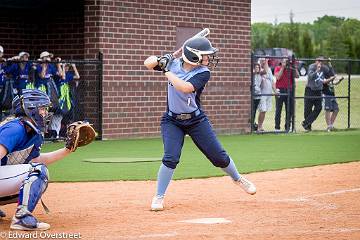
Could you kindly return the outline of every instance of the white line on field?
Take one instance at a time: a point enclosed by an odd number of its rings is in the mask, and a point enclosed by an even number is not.
[[[178,221],[178,222],[187,223],[204,224],[216,224],[227,223],[231,223],[231,221],[224,218],[200,218],[198,219],[194,219]]]
[[[323,193],[311,195],[310,197],[317,197],[329,195],[334,195],[346,193],[351,192],[359,192],[360,190],[360,188],[353,188],[355,189],[351,189],[339,190],[327,193]]]
[[[158,238],[173,237],[179,235],[175,232],[169,232],[171,233],[166,233],[150,234],[146,234],[138,236],[138,238]]]
[[[298,231],[297,231],[294,233],[301,234],[307,234],[322,233],[320,234],[327,233],[346,233],[359,232],[360,230],[360,228],[335,228],[333,229],[314,230]]]
[[[270,200],[270,202],[305,202],[312,201],[312,199],[310,198],[326,196],[331,195],[336,195],[351,192],[359,192],[360,190],[360,188],[355,188],[353,189],[349,189],[339,190],[331,192],[315,194],[307,196],[301,196],[293,198],[289,198],[274,200]]]

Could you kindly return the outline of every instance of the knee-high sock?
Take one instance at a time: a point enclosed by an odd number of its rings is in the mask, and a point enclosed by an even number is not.
[[[225,168],[221,168],[224,172],[228,174],[234,181],[236,181],[240,179],[240,175],[235,165],[234,161],[230,158],[230,162],[228,166]]]
[[[169,168],[163,164],[162,164],[159,169],[157,180],[157,196],[164,196],[167,188],[172,178],[174,171],[174,169]]]

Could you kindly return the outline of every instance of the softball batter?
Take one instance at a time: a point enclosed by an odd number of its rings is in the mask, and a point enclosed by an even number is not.
[[[209,67],[215,67],[218,61],[216,54],[218,50],[212,46],[211,42],[206,37],[193,37],[186,41],[182,48],[172,54],[167,54],[161,57],[151,56],[144,61],[144,65],[150,70],[154,70],[163,71],[168,81],[167,110],[164,114],[161,121],[161,130],[164,148],[164,154],[157,178],[157,192],[152,201],[151,210],[156,211],[164,210],[164,197],[168,186],[172,178],[175,169],[179,161],[184,141],[184,136],[187,134],[191,137],[195,144],[210,161],[215,166],[220,168],[226,173],[249,194],[256,194],[256,186],[239,173],[233,161],[223,148],[217,138],[207,117],[201,107],[200,100],[200,96],[210,78],[210,72]]]

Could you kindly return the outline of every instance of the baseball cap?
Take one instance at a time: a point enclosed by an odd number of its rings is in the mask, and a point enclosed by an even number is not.
[[[316,61],[325,61],[325,57],[323,56],[318,56],[316,59]]]
[[[48,57],[52,58],[53,56],[53,54],[46,51],[45,51],[40,54],[40,58],[47,57]]]
[[[28,55],[26,56],[30,57],[30,54],[26,52],[20,52],[18,56],[21,58],[22,57],[25,55]]]

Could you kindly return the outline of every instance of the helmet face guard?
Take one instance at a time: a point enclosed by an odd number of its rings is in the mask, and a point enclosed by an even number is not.
[[[210,55],[209,56],[209,62],[207,66],[211,68],[215,68],[217,65],[219,61],[219,58],[216,54],[215,52],[214,54]]]
[[[192,65],[203,65],[204,56],[207,55],[209,58],[209,63],[206,65],[209,67],[216,67],[217,63],[219,62],[219,58],[216,55],[218,49],[212,47],[211,43],[207,38],[203,37],[196,37],[190,39],[185,42],[183,46],[182,57],[184,61]]]
[[[47,132],[50,121],[53,115],[52,113],[49,113],[49,107],[43,106],[39,106],[39,107],[32,109],[28,112],[30,117],[33,122],[34,122],[36,127],[42,132],[46,133]],[[41,107],[45,107],[45,115],[41,115],[39,112]]]
[[[16,117],[17,116],[25,116],[31,119],[34,124],[36,128],[42,132],[47,132],[47,126],[51,118],[52,114],[49,114],[48,110],[51,105],[50,100],[46,93],[36,89],[35,90],[31,89],[25,89],[22,91],[22,95],[15,97],[12,102],[12,109]],[[45,108],[44,111],[44,115],[41,115],[39,111],[41,108]]]

